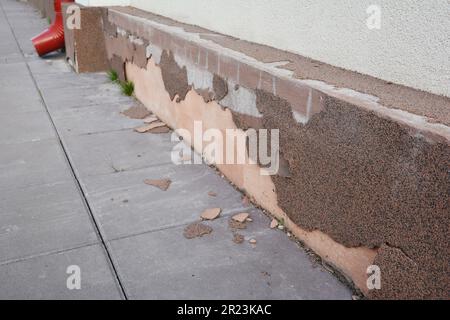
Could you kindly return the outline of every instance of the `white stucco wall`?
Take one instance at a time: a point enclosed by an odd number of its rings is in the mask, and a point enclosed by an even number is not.
[[[290,51],[337,66],[401,84],[450,97],[450,0],[444,0],[265,0],[80,0],[80,2],[120,2],[125,6],[127,2],[133,6],[180,21],[201,26],[224,34]],[[366,11],[369,6],[375,4],[381,8],[381,29],[369,29],[366,24],[369,15]]]

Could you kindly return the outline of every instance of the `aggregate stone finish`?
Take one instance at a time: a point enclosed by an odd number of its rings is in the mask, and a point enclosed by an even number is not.
[[[418,299],[438,297],[429,290],[427,283],[433,283],[433,287],[448,287],[448,276],[441,274],[436,277],[436,272],[431,273],[427,270],[420,270],[420,266],[413,260],[404,254],[400,249],[391,247],[388,245],[383,245],[379,251],[374,264],[380,267],[381,275],[381,286],[382,290],[372,289],[369,297],[377,299]],[[445,292],[441,292],[441,297],[445,297]],[[442,281],[443,285],[438,283]]]
[[[421,277],[423,285],[418,286],[416,297],[448,298],[449,287],[445,277],[448,273],[448,239],[449,213],[448,202],[450,155],[448,144],[429,141],[396,122],[382,118],[374,113],[325,95],[310,94],[313,100],[312,116],[305,125],[299,124],[292,111],[305,112],[308,88],[291,86],[276,79],[265,72],[241,69],[241,78],[257,94],[257,106],[263,119],[232,112],[235,123],[240,129],[257,128],[280,129],[282,172],[273,178],[277,193],[279,205],[297,225],[309,231],[319,230],[329,235],[336,241],[349,247],[382,248],[377,259],[387,274],[386,280],[389,284],[372,296],[376,298],[408,297],[414,276],[405,278],[400,272],[402,263],[416,263],[427,275]],[[333,84],[380,97],[380,103],[391,108],[397,108],[429,117],[437,122],[448,124],[449,99],[421,92],[312,61],[271,48],[235,40],[226,41],[227,37],[208,36],[198,28],[181,24],[130,8],[113,10],[145,17],[157,22],[184,27],[187,32],[199,32],[202,37],[266,62],[287,62],[283,68],[294,71],[294,78],[323,80]],[[189,90],[186,67],[180,68],[171,51],[170,35],[163,35],[158,31],[163,51],[160,64],[163,80],[171,99],[183,100]],[[222,73],[214,76],[213,97],[220,101],[226,84],[220,76],[228,75],[234,78],[236,66],[223,57]],[[218,56],[210,53],[209,71],[215,73]],[[123,62],[133,52],[125,52],[120,56]],[[208,90],[198,93],[210,99]],[[394,285],[399,287],[395,290],[389,289]]]
[[[324,111],[314,116],[306,126],[298,125],[293,118],[290,105],[284,100],[262,90],[257,90],[257,107],[263,115],[264,127],[270,129],[280,129],[280,146],[282,156],[288,161],[291,177],[285,178],[279,175],[273,177],[280,206],[296,224],[307,230],[321,230],[337,241],[349,247],[379,247],[386,243],[399,248],[426,273],[426,283],[416,295],[423,298],[448,298],[448,282],[444,281],[450,271],[448,263],[448,228],[450,224],[449,199],[450,182],[449,178],[450,152],[448,145],[437,143],[430,143],[419,137],[410,136],[409,132],[397,123],[380,118],[373,114],[333,98],[326,98]],[[414,277],[405,282],[399,280],[405,278],[400,268],[396,269],[391,266],[400,263],[398,255],[386,254],[380,258],[384,266],[390,273],[390,279],[399,287],[398,292],[407,291]],[[396,298],[387,292],[378,296]]]
[[[172,101],[178,94],[178,101],[184,100],[188,92],[191,88],[188,84],[187,71],[186,67],[180,68],[176,61],[175,62],[174,54],[171,52],[164,51],[161,57],[160,66],[165,87],[170,96]]]
[[[184,229],[184,233],[183,234],[185,238],[190,239],[201,237],[205,235],[210,234],[213,230],[211,227],[200,222],[196,222],[189,225]]]
[[[146,48],[148,44],[147,45],[144,41],[143,44],[135,44],[134,47],[132,62],[141,68],[146,68],[148,61],[148,59],[146,55]]]
[[[226,81],[221,77],[216,74],[214,74],[213,77],[213,88],[216,100],[220,101],[221,100],[228,94],[228,85]]]
[[[80,8],[81,17],[80,17],[82,25],[80,29],[74,29],[75,52],[78,69],[77,72],[92,72],[105,71],[108,67],[104,33],[103,34],[102,17],[102,8]]]

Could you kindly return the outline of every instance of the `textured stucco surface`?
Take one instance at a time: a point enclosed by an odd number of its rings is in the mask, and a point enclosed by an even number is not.
[[[368,260],[375,252],[365,251],[366,248],[385,248],[382,255],[377,256],[379,263],[387,272],[390,288],[373,297],[386,298],[403,298],[412,296],[406,288],[419,276],[421,283],[414,291],[414,296],[423,298],[446,297],[446,258],[444,245],[448,223],[447,188],[448,144],[432,136],[424,138],[414,133],[415,129],[382,117],[352,102],[348,103],[303,86],[290,86],[298,80],[260,76],[260,85],[252,75],[255,70],[241,61],[237,74],[232,56],[226,56],[224,49],[219,59],[211,50],[205,55],[206,41],[197,47],[193,42],[183,40],[187,33],[172,34],[160,25],[141,27],[149,21],[127,15],[128,10],[111,9],[107,19],[123,31],[107,40],[110,59],[116,57],[125,62],[127,78],[134,82],[136,97],[171,127],[186,129],[192,133],[193,120],[201,120],[207,128],[234,128],[245,129],[251,127],[277,128],[281,129],[281,153],[284,158],[282,174],[262,180],[252,166],[217,166],[238,188],[246,191],[259,204],[279,217],[285,217],[303,229],[298,231],[302,240],[318,230],[340,243],[342,255],[348,256],[350,248],[359,248],[359,262],[348,269],[354,271],[352,278],[362,289],[365,283],[362,275],[365,271],[360,262]],[[136,50],[149,42],[148,52],[153,52],[146,68],[132,63]],[[405,279],[400,286],[395,286],[401,276],[399,272],[406,260],[424,270]],[[317,246],[323,257],[329,258],[331,243],[321,240]],[[221,84],[228,87],[222,95],[206,73],[210,72],[213,78],[222,77]],[[240,105],[249,103],[251,94],[255,95],[256,114]],[[307,123],[299,123],[294,114],[307,113],[314,110]],[[204,100],[203,89],[220,99]],[[239,96],[238,91],[246,89],[250,94],[246,99]],[[343,266],[334,258],[330,259],[335,265]],[[294,101],[304,98],[294,106],[289,101]],[[202,148],[194,145],[195,150],[202,153]],[[141,45],[129,45],[141,41]]]
[[[447,0],[434,0],[432,6],[427,1],[397,1],[383,0],[375,1],[382,9],[381,30],[369,30],[366,25],[366,21],[369,16],[365,10],[375,2],[368,0],[346,0],[342,1],[330,0],[315,1],[311,0],[250,0],[246,1],[234,0],[227,1],[215,0],[173,0],[169,1],[157,0],[130,0],[132,6],[184,22],[201,26],[224,34],[293,52],[337,66],[408,86],[442,95],[450,96],[450,20],[448,16],[450,5]]]
[[[328,256],[331,248],[339,244],[342,254],[348,256],[352,247],[359,250],[359,261],[373,261],[373,252],[360,252],[369,248],[381,248],[375,260],[387,273],[388,286],[374,297],[385,298],[430,297],[447,297],[446,235],[448,231],[448,154],[448,133],[437,131],[425,135],[421,123],[402,121],[414,115],[403,112],[394,117],[386,117],[387,108],[377,104],[375,109],[366,109],[371,100],[359,99],[352,90],[341,91],[339,97],[329,90],[319,91],[296,79],[261,72],[257,75],[259,68],[268,68],[270,64],[251,64],[251,60],[223,48],[218,55],[214,53],[213,44],[199,40],[193,35],[130,15],[128,9],[109,9],[103,25],[118,32],[106,32],[108,56],[112,63],[115,58],[126,77],[135,83],[135,96],[172,128],[185,128],[191,131],[193,120],[202,120],[207,127],[222,129],[260,127],[281,129],[281,153],[284,158],[285,173],[263,180],[256,173],[257,166],[217,166],[239,188],[246,191],[259,204],[278,217],[288,217],[288,225],[295,223],[303,229],[294,234],[306,234],[305,239],[319,230],[323,232],[315,248],[322,256],[340,266],[336,259]],[[362,263],[347,270],[357,270],[351,277],[356,283],[364,284]],[[401,270],[405,264],[423,271],[402,278]],[[420,282],[412,292],[408,289],[416,279]],[[306,122],[298,122],[297,114],[306,115]],[[136,59],[144,50],[147,54],[146,58]],[[206,101],[203,92],[213,94]],[[323,240],[327,235],[338,242]],[[255,106],[248,107],[253,98]]]

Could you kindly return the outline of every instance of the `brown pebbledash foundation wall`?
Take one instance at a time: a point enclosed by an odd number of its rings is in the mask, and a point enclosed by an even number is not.
[[[64,30],[66,42],[66,54],[68,62],[72,65],[75,70],[80,73],[89,72],[98,72],[108,70],[109,63],[106,58],[106,52],[103,21],[103,15],[106,11],[100,8],[92,7],[88,8],[80,6],[80,29],[70,29],[65,22],[64,26]],[[69,15],[74,13],[69,11],[68,15],[68,7],[74,5],[73,3],[62,3],[63,20],[67,21]],[[114,67],[118,69],[124,69],[117,66]]]
[[[217,165],[227,178],[257,203],[279,219],[303,242],[340,271],[370,298],[432,298],[449,299],[449,249],[450,131],[445,119],[428,118],[410,112],[411,108],[397,108],[382,106],[376,97],[349,89],[342,89],[314,79],[300,79],[277,64],[263,62],[225,45],[226,41],[213,41],[202,36],[204,31],[130,8],[86,9],[95,11],[102,22],[94,25],[104,36],[105,52],[97,52],[97,60],[104,60],[119,73],[120,77],[135,82],[135,96],[173,129],[183,128],[192,134],[194,120],[203,121],[204,130],[214,128],[223,130],[238,128],[243,136],[248,128],[280,129],[281,168],[277,176],[262,176],[258,164],[232,165]],[[377,264],[381,270],[381,290],[369,290],[366,285],[368,265]],[[450,113],[450,99],[427,95],[428,103],[435,101]],[[95,48],[99,42],[80,30],[78,41]],[[382,101],[405,89],[393,85]],[[201,154],[204,150],[186,136],[186,140]],[[378,88],[376,79],[365,79]],[[226,36],[214,35],[219,40]],[[263,46],[258,54],[263,55]]]
[[[54,7],[54,1],[52,0],[27,0],[28,4],[29,3],[39,11],[44,18],[48,18],[52,21],[54,21],[55,14]]]

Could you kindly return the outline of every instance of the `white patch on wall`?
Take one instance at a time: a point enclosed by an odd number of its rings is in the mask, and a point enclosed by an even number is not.
[[[142,46],[143,44],[144,46],[144,41],[141,39],[135,36],[131,35],[129,37],[130,42],[136,45]]]
[[[153,45],[150,45],[146,47],[146,57],[148,58],[152,58],[155,63],[158,64],[160,63],[162,54],[162,49],[158,47]]]
[[[213,86],[213,74],[207,70],[200,67],[196,64],[187,59],[183,56],[176,54],[175,53],[174,57],[176,61],[180,68],[186,67],[187,72],[188,84],[193,86],[196,89],[211,89]]]
[[[298,112],[294,110],[292,110],[293,115],[294,119],[298,122],[296,123],[300,123],[304,125],[307,124],[308,120],[308,118]]]
[[[125,37],[128,35],[127,31],[119,27],[117,27],[117,34],[122,36]]]
[[[252,91],[242,86],[238,86],[237,91],[235,88],[236,84],[231,81],[228,81],[228,93],[220,102],[221,105],[225,106],[234,111],[243,114],[255,117],[262,117],[262,114],[258,110],[256,106],[256,94]]]

